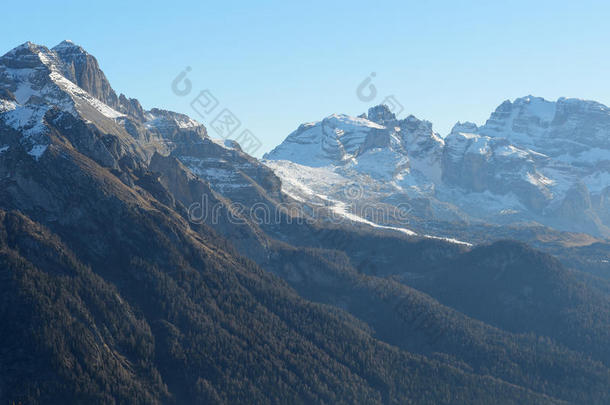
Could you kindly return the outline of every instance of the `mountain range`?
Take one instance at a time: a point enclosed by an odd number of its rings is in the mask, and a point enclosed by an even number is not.
[[[345,203],[341,188],[350,183],[363,185],[360,196],[371,204],[410,203],[415,217],[431,222],[450,222],[463,221],[502,225],[530,222],[569,232],[580,232],[603,238],[610,236],[610,109],[597,102],[562,98],[554,102],[529,96],[502,103],[481,128],[470,122],[457,123],[447,136],[443,137],[434,131],[431,123],[411,116],[400,120],[384,105],[374,107],[359,117],[333,114],[319,122],[303,124],[265,157],[282,179],[287,193],[306,197],[309,192]]]
[[[607,108],[597,103],[562,99],[554,103],[530,97],[502,104],[483,127],[461,123],[445,138],[435,133],[430,123],[411,117],[399,121],[386,106],[376,106],[360,117],[333,115],[317,123],[303,124],[262,161],[244,153],[236,142],[210,139],[205,126],[185,115],[156,108],[145,110],[136,99],[116,94],[92,54],[66,40],[52,49],[27,42],[0,57],[0,261],[2,330],[0,334],[0,399],[9,403],[212,403],[371,404],[608,403],[610,399],[610,311],[608,271],[608,158]]]

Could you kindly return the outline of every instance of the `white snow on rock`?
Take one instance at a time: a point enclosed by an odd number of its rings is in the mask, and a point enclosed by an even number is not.
[[[202,127],[202,124],[183,114],[171,113],[167,111],[163,111],[159,110],[159,114],[155,114],[151,111],[147,111],[144,116],[146,120],[144,124],[147,128],[155,128],[163,130],[175,127],[182,129],[193,129]]]
[[[29,43],[25,43],[9,52],[2,57],[6,63],[0,63],[0,83],[9,88],[14,96],[14,100],[0,99],[0,118],[5,124],[21,133],[23,137],[20,142],[26,149],[31,156],[38,160],[45,152],[50,141],[47,137],[48,129],[44,121],[45,114],[53,107],[77,116],[82,108],[99,112],[102,116],[113,120],[124,115],[95,98],[63,75],[66,69],[55,50]]]
[[[67,92],[78,105],[79,102],[83,103],[87,103],[93,107],[99,112],[107,118],[114,119],[125,116],[125,114],[120,113],[104,103],[92,96],[84,90],[57,72],[51,72],[50,77],[63,91]]]
[[[2,113],[14,110],[17,108],[17,104],[14,102],[0,99],[0,113]]]
[[[48,146],[46,145],[34,145],[28,152],[29,155],[33,157],[37,160],[39,160],[46,150]]]
[[[37,135],[44,134],[47,130],[47,129],[43,121],[44,116],[48,110],[48,107],[41,105],[26,105],[24,106],[20,106],[12,110],[5,112],[3,116],[5,123],[16,130],[20,131],[25,135],[29,137]]]

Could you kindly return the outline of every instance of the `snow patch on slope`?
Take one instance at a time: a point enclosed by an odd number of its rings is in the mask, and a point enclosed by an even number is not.
[[[3,114],[5,123],[12,128],[21,132],[27,137],[37,136],[46,133],[47,129],[43,120],[45,115],[48,110],[48,106],[40,105],[26,105],[24,106],[20,106]]]
[[[298,201],[330,210],[333,214],[334,220],[341,219],[370,226],[375,228],[396,231],[411,236],[415,236],[432,239],[442,240],[452,243],[470,246],[471,244],[456,239],[439,237],[428,235],[422,235],[404,227],[381,225],[353,213],[350,204],[331,196],[349,194],[349,188],[354,185],[353,179],[348,178],[337,172],[334,166],[320,167],[309,167],[289,161],[275,160],[263,160],[264,164],[271,168],[281,180],[283,192]],[[367,190],[355,190],[357,194],[366,194]],[[373,183],[372,188],[377,187]]]
[[[119,112],[92,96],[84,90],[57,72],[52,72],[49,77],[63,90],[71,95],[76,101],[86,102],[107,118],[114,119],[125,116],[126,115]]]

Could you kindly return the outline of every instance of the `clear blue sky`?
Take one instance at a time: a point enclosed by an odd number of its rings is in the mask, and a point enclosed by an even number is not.
[[[436,130],[445,136],[458,119],[482,123],[501,101],[531,94],[554,100],[561,96],[588,98],[610,105],[610,6],[602,2],[546,1],[509,1],[355,2],[233,2],[213,1],[134,2],[106,0],[99,5],[82,1],[52,2],[48,1],[4,2],[1,7],[3,16],[0,31],[0,54],[27,40],[49,46],[69,38],[95,55],[116,91],[139,99],[145,108],[160,107],[191,114],[188,97],[177,97],[170,89],[171,80],[187,66],[193,67],[189,76],[195,90],[207,88],[264,142],[260,153],[271,149],[302,122],[318,120],[333,112],[357,115],[392,93],[404,106],[406,112],[433,122]],[[368,104],[356,98],[356,87],[373,71],[379,96]]]

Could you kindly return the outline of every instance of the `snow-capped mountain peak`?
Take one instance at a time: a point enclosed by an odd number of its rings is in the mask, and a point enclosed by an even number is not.
[[[406,167],[410,156],[414,158],[422,158],[436,154],[436,158],[440,158],[440,150],[444,142],[442,138],[432,130],[432,123],[411,116],[399,121],[385,104],[369,108],[368,113],[357,117],[340,114],[333,114],[318,122],[304,124],[286,138],[284,142],[266,155],[265,159],[288,160],[301,164],[316,167],[335,165],[352,167],[358,170],[364,161],[368,160],[370,154],[387,154],[384,159],[399,162]],[[393,168],[390,173],[384,174],[392,178],[395,171]]]
[[[162,137],[166,136],[172,138],[179,130],[190,130],[202,137],[206,136],[205,128],[195,121],[183,115],[161,110],[144,111],[137,99],[130,99],[123,95],[117,96],[95,58],[80,46],[71,41],[66,40],[51,48],[27,42],[11,50],[0,58],[0,121],[9,127],[24,134],[20,142],[27,148],[36,151],[35,158],[40,157],[49,143],[46,133],[45,116],[49,110],[56,109],[82,119],[87,122],[110,128],[121,128],[127,143],[132,143],[130,136],[139,137],[137,127],[140,125]]]
[[[77,45],[71,40],[66,39],[61,42],[51,49],[57,52],[59,52],[65,50],[77,50],[80,52],[86,53],[86,52],[81,46]]]

